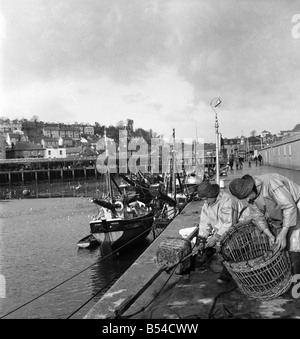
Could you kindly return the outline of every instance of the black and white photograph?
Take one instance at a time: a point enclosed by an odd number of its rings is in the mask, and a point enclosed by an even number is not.
[[[96,319],[101,320],[92,335],[202,334],[201,321],[207,319],[300,319],[300,1],[294,0],[0,0],[0,319]]]

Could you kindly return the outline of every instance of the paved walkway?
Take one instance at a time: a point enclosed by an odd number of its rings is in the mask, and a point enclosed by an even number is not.
[[[225,182],[225,187],[228,187],[230,181],[234,179],[234,178],[241,177],[246,174],[249,174],[253,176],[268,173],[277,173],[287,177],[293,181],[300,185],[300,171],[287,169],[276,167],[264,165],[259,166],[261,165],[256,166],[253,163],[250,168],[248,164],[249,163],[244,163],[244,165],[242,169],[235,170],[237,169],[234,168],[233,170],[229,170],[227,176],[220,176],[220,179],[223,179]]]

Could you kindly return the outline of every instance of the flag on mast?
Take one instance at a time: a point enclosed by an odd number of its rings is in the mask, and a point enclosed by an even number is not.
[[[11,146],[11,141],[9,133],[7,133],[6,138],[6,143],[9,145],[7,146]]]

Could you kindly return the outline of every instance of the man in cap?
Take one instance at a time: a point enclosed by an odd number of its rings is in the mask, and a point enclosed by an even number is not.
[[[203,238],[207,241],[205,247],[208,248],[218,246],[219,240],[228,229],[242,219],[249,219],[250,213],[246,206],[237,199],[233,197],[229,194],[223,191],[220,191],[219,185],[210,183],[209,181],[205,180],[198,187],[198,197],[205,200],[201,212],[199,225],[198,242]],[[218,278],[217,282],[222,283],[230,280],[230,275],[226,268],[223,265],[223,270]]]
[[[279,174],[274,173],[272,174],[265,174],[253,177],[248,175],[235,179],[230,183],[229,188],[232,195],[241,200],[247,199],[249,204],[257,208],[251,215],[252,219],[257,220],[262,213],[266,219],[270,218],[278,221],[279,226],[279,230],[276,236],[276,243],[282,250],[285,249],[289,252],[289,256],[291,261],[293,274],[300,274],[300,186],[289,179]],[[259,223],[264,222],[260,219]]]

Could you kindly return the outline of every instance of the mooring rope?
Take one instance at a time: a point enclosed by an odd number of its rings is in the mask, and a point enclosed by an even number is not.
[[[183,261],[196,254],[200,247],[195,244],[192,249],[192,251],[183,257],[177,262],[171,265],[167,265],[165,269],[167,272],[171,270],[172,270],[167,280],[166,280],[161,288],[148,304],[137,311],[136,312],[126,316],[118,315],[117,314],[116,318],[121,319],[127,319],[132,317],[146,310],[154,301],[161,293],[175,272],[178,265]]]
[[[51,288],[32,299],[16,308],[13,310],[0,317],[0,319],[4,318],[13,313],[33,302],[38,299],[47,294],[51,292],[55,289],[61,286],[92,267],[99,264],[99,260],[98,262],[92,264],[84,269],[65,280]],[[149,231],[148,227],[147,229],[140,234],[134,238],[130,240],[125,244],[112,251],[112,252],[100,259],[100,262],[113,255],[117,253],[123,248],[127,246],[138,238],[145,233]],[[87,303],[85,303],[78,309],[80,309]],[[92,300],[95,296],[88,300],[88,303],[91,299]],[[150,219],[154,217],[153,216],[148,218]],[[110,282],[111,284],[111,281],[115,279],[114,277]],[[72,315],[75,314],[73,311]]]

